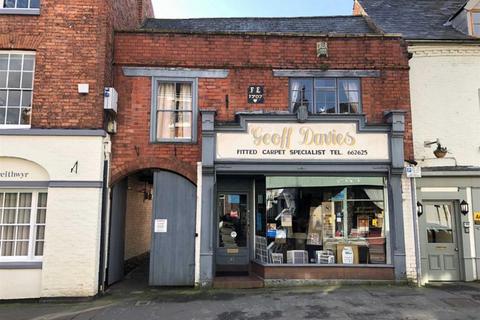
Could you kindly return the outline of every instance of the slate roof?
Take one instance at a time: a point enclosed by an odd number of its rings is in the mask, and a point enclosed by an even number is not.
[[[323,17],[305,17],[283,18],[209,18],[187,19],[150,19],[146,20],[141,28],[143,30],[147,30],[167,32],[196,33],[230,33],[234,34],[247,33],[272,34],[349,34],[353,35],[360,34],[376,34],[377,32],[369,26],[365,18],[358,16],[327,16]]]
[[[361,5],[367,14],[380,29],[387,33],[401,33],[408,40],[458,40],[473,39],[473,37],[462,33],[456,30],[450,25],[445,25],[451,17],[455,14],[466,4],[467,0],[357,0]]]

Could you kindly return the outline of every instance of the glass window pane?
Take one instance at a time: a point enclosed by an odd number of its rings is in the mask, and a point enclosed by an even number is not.
[[[17,8],[28,8],[28,0],[17,0]]]
[[[175,110],[187,111],[191,111],[192,109],[192,84],[190,83],[177,83],[176,86],[176,103]]]
[[[436,204],[434,205],[425,205],[425,210],[427,226],[427,235],[429,243],[453,243],[452,215],[451,209],[449,205],[440,205]]]
[[[0,71],[0,88],[7,88],[7,71]]]
[[[2,223],[5,224],[13,224],[15,223],[16,209],[4,209],[3,219]]]
[[[21,109],[21,113],[20,124],[22,124],[26,125],[30,124],[31,114],[31,108],[23,108]]]
[[[19,124],[19,122],[20,108],[8,108],[7,111],[6,124]]]
[[[3,206],[3,202],[4,194],[0,192],[0,208],[4,207]],[[0,212],[1,214],[1,210]]]
[[[175,108],[175,84],[173,83],[159,83],[158,87],[157,100],[157,110],[174,110]]]
[[[25,224],[30,222],[31,209],[18,209],[17,219],[17,223],[21,224]]]
[[[3,124],[5,124],[6,109],[4,108],[0,108],[0,125]]]
[[[31,207],[32,195],[32,193],[20,193],[19,200],[19,207]]]
[[[4,226],[3,229],[2,236],[2,240],[14,240],[15,231],[15,227],[13,226]]]
[[[7,8],[15,8],[15,0],[5,0],[4,3],[4,7]]]
[[[14,254],[13,250],[14,248],[14,242],[10,242],[12,241],[8,242],[3,242],[2,246],[1,255],[2,256],[13,256]]]
[[[336,81],[335,79],[321,78],[319,79],[315,79],[315,88],[330,88],[334,89],[336,86]]]
[[[248,213],[247,196],[239,194],[221,194],[218,201],[219,209],[219,247],[234,248],[245,247],[247,238],[247,217]]]
[[[46,219],[46,209],[38,209],[37,212],[37,218],[36,223],[40,224],[44,224]]]
[[[28,252],[29,242],[27,241],[23,241],[19,242],[16,242],[16,249],[15,256],[28,256]]]
[[[37,226],[36,239],[37,240],[43,240],[44,238],[45,231],[45,227],[43,226]]]
[[[44,247],[44,242],[42,241],[38,241],[37,243],[36,241],[35,256],[41,256],[43,255]]]
[[[17,200],[18,194],[16,193],[5,193],[5,207],[15,208],[17,205]]]
[[[32,91],[27,90],[23,90],[25,91],[22,91],[22,99],[21,106],[26,106],[30,107],[32,102]]]
[[[23,55],[21,54],[11,54],[10,57],[9,69],[10,71],[14,70],[19,71],[22,69],[22,65]]]
[[[316,89],[316,96],[315,100],[316,104],[316,112],[319,113],[335,113],[336,100],[336,96],[335,91],[328,90],[328,91]]]
[[[35,55],[27,54],[23,56],[25,57],[24,58],[23,71],[33,71],[34,67],[35,57]]]
[[[480,24],[480,13],[474,13],[472,14],[473,18],[473,23],[476,24]]]
[[[479,35],[480,37],[480,24],[475,24],[474,27],[474,33],[475,35]]]
[[[192,114],[189,112],[169,112],[159,111],[157,114],[157,139],[186,139],[192,137]]]
[[[33,72],[23,72],[22,81],[22,83],[21,88],[26,89],[32,89],[33,87]]]
[[[14,107],[20,106],[21,96],[21,91],[19,90],[10,90],[9,89],[8,94],[7,106],[16,106]]]
[[[290,84],[290,101],[291,99],[290,106],[290,110],[294,113],[296,112],[301,103],[302,96],[302,92],[304,93],[305,103],[308,104],[308,108],[309,112],[312,112],[313,106],[313,83],[312,79],[291,79]]]
[[[6,106],[7,102],[7,90],[0,90],[0,106]]]
[[[0,70],[8,70],[8,54],[0,54]]]
[[[30,8],[40,8],[40,0],[30,0]]]
[[[47,205],[47,193],[39,193],[38,196],[38,207],[46,207]]]
[[[30,227],[28,226],[18,226],[17,228],[17,232],[16,239],[21,240],[29,240]]]
[[[17,71],[10,71],[8,75],[8,88],[20,88],[20,86],[21,72]]]

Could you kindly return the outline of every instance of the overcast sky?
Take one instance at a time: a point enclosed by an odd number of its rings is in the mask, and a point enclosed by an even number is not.
[[[210,17],[264,17],[287,16],[311,16],[334,15],[350,15],[352,12],[353,0],[167,0],[152,0],[154,7],[156,18],[187,18]]]

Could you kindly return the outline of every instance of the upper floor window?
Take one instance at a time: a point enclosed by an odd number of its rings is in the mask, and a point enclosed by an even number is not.
[[[30,127],[33,85],[35,62],[35,54],[31,52],[0,51],[0,127]]]
[[[4,191],[0,190],[0,261],[17,261],[40,260],[43,255],[45,227],[47,204],[47,192],[21,190],[23,191],[8,190]]]
[[[480,12],[473,12],[472,15],[472,20],[473,34],[476,36],[480,37]]]
[[[361,103],[360,99],[361,95],[360,83],[359,79],[335,78],[295,78],[290,80],[290,111],[295,112],[301,104],[303,99],[304,103],[308,104],[308,111],[311,113],[317,113],[321,114],[328,113],[361,113]]]
[[[3,1],[3,6],[1,7],[8,9],[39,9],[40,7],[40,0],[0,0],[1,1]]]
[[[192,142],[195,138],[196,101],[197,83],[195,79],[155,79],[154,84],[154,101],[152,123],[152,141],[161,142]]]

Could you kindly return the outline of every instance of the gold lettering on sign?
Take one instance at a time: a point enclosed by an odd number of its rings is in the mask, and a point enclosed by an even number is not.
[[[355,137],[349,132],[343,133],[339,133],[334,129],[328,132],[315,132],[311,127],[301,127],[298,133],[300,136],[299,144],[305,146],[344,146],[342,145],[353,146],[357,143]],[[283,149],[290,149],[293,130],[291,127],[284,127],[281,133],[264,133],[261,127],[253,127],[250,132],[253,138],[255,146],[272,146]]]
[[[291,128],[284,127],[281,134],[275,133],[263,133],[262,128],[256,127],[251,129],[251,133],[254,140],[254,144],[257,146],[273,146],[278,147],[284,149],[289,149],[291,142],[291,137],[293,130]]]

